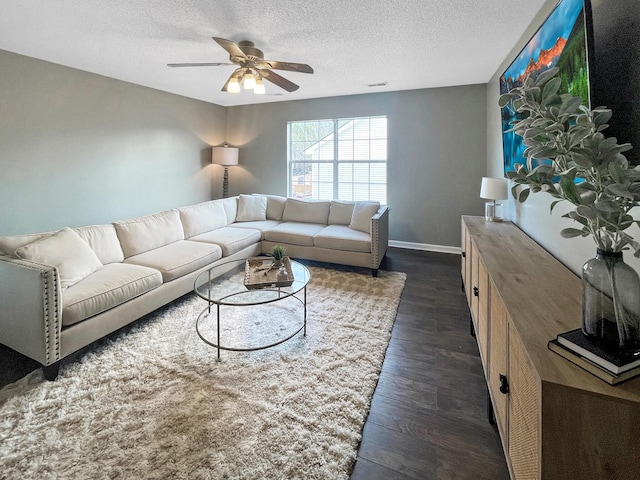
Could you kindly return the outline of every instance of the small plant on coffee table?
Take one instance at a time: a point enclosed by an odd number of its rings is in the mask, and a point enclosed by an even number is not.
[[[282,260],[284,257],[287,248],[282,245],[273,245],[271,253],[274,258],[274,267],[278,267],[282,266]]]

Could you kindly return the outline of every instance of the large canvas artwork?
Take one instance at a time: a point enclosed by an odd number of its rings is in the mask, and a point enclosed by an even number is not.
[[[517,57],[500,78],[500,93],[506,93],[515,87],[521,85],[528,75],[536,77],[543,71],[556,66],[560,69],[561,84],[560,93],[569,93],[583,98],[583,103],[589,107],[589,77],[584,0],[562,0],[557,6]],[[514,163],[524,163],[523,153],[524,149],[521,137],[507,131],[511,128],[510,122],[519,118],[511,104],[502,109],[503,152],[505,173],[514,169]]]

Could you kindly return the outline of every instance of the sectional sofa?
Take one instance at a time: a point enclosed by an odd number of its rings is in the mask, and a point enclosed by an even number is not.
[[[388,208],[372,202],[337,202],[303,201],[278,196],[254,194],[210,201],[109,224],[67,228],[54,232],[0,237],[0,343],[42,363],[46,378],[55,379],[62,360],[72,353],[192,290],[195,278],[206,269],[224,262],[268,253],[275,244],[284,244],[290,257],[370,268],[375,276],[388,246]]]

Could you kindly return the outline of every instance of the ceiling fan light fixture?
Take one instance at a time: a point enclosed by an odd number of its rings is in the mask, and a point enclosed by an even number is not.
[[[242,83],[244,88],[248,90],[252,90],[254,89],[256,85],[256,81],[254,76],[251,71],[252,70],[247,70],[247,71],[244,75]]]
[[[231,93],[239,93],[240,91],[240,84],[237,77],[234,77],[229,80],[227,87],[227,91]]]
[[[256,79],[256,84],[253,90],[254,94],[264,95],[266,92],[266,90],[262,79],[259,75]]]

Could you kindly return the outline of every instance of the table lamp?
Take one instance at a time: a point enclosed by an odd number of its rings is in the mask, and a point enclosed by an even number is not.
[[[485,202],[485,220],[493,222],[499,222],[503,220],[503,207],[502,203],[496,203],[496,200],[503,200],[508,198],[508,180],[504,178],[497,178],[483,177],[481,186],[480,197],[484,199],[493,200],[490,202]]]

